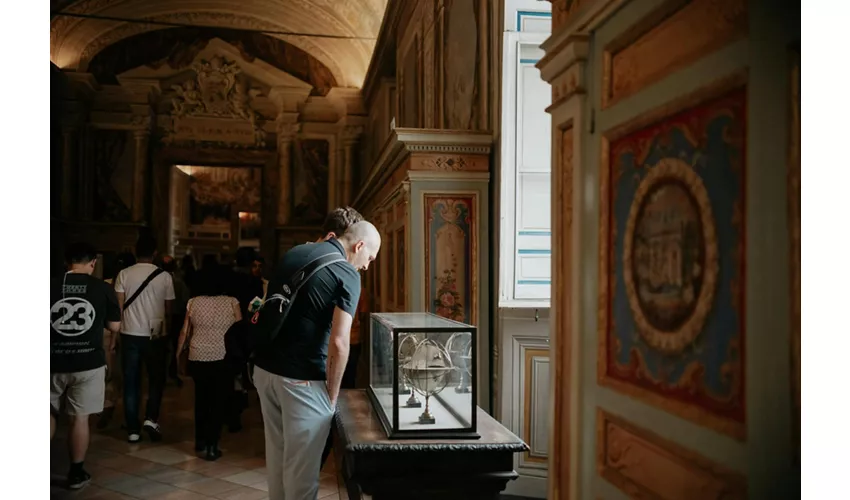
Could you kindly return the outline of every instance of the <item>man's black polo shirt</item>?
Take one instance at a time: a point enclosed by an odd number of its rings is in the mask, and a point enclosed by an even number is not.
[[[256,353],[255,364],[264,370],[277,375],[300,380],[326,380],[326,363],[329,339],[334,308],[338,307],[354,317],[361,290],[361,282],[357,270],[347,262],[338,262],[325,267],[316,272],[301,288],[293,303],[281,331],[271,347],[263,352]],[[268,288],[268,296],[279,292],[295,272],[319,256],[334,252],[346,256],[342,246],[335,238],[326,242],[300,245],[287,252],[276,267]]]

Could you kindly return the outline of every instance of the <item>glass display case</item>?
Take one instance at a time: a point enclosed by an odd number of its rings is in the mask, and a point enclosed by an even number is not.
[[[370,318],[371,342],[369,355],[370,371],[369,397],[390,439],[418,438],[478,438],[476,418],[477,354],[477,331],[475,327],[428,313],[371,313]]]

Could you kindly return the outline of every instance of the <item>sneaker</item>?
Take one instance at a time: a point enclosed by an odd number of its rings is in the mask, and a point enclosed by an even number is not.
[[[82,488],[87,485],[91,481],[91,477],[88,473],[83,470],[77,473],[69,474],[68,479],[68,487],[73,490],[77,490]]]
[[[162,440],[162,436],[159,424],[149,419],[146,419],[143,425],[143,429],[148,435],[151,441],[157,442]]]
[[[219,459],[222,455],[221,451],[216,444],[212,446],[208,446],[206,447],[204,459],[208,461],[215,461]]]
[[[140,442],[141,438],[140,434],[136,433],[129,433],[128,438],[128,442],[131,443],[136,443]]]

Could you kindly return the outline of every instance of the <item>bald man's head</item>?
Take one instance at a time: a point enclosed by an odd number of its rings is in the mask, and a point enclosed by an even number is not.
[[[339,239],[345,250],[347,259],[352,265],[359,270],[366,270],[371,262],[375,259],[380,249],[381,243],[381,237],[379,232],[375,226],[367,221],[361,221],[351,225]]]

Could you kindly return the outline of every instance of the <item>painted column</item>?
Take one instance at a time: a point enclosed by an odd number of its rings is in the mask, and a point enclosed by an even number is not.
[[[353,179],[354,147],[363,131],[363,127],[355,126],[346,126],[342,135],[342,142],[343,146],[342,151],[343,155],[342,162],[342,179],[340,183],[341,191],[338,195],[337,199],[338,205],[347,205],[351,203],[353,195],[352,191],[353,187]]]
[[[288,223],[291,217],[292,203],[292,195],[291,149],[295,135],[300,131],[301,123],[284,123],[278,125],[277,131],[278,167],[277,214],[277,225],[284,225]]]
[[[132,131],[135,142],[135,160],[133,182],[133,192],[132,215],[133,221],[138,222],[143,221],[145,217],[145,205],[146,183],[148,155],[148,148],[150,132],[146,129]]]

